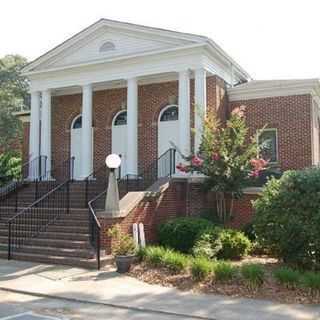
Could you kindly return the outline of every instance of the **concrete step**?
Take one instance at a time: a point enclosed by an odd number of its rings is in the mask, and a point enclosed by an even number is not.
[[[23,241],[24,245],[28,246],[49,247],[67,248],[78,249],[90,249],[91,247],[89,243],[89,241],[77,240],[67,240],[53,239],[33,238],[29,238]],[[6,236],[0,236],[0,246],[6,246],[8,242],[8,237]]]
[[[76,267],[80,267],[90,269],[97,269],[97,263],[96,259],[86,259],[75,257],[64,257],[55,255],[51,255],[31,254],[19,252],[12,252],[12,259],[16,260],[36,262],[43,263],[51,264],[70,265]],[[111,256],[104,256],[101,261],[102,266],[112,263],[113,259]],[[0,258],[7,259],[7,252],[4,250],[0,250]]]

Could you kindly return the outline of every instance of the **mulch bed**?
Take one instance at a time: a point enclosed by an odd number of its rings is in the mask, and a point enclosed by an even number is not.
[[[248,257],[240,261],[232,262],[235,265],[240,265],[244,263],[257,263],[265,265],[266,274],[264,283],[259,289],[252,291],[246,285],[242,279],[235,279],[230,282],[224,283],[207,280],[203,282],[195,282],[192,278],[189,272],[182,274],[175,274],[165,268],[155,268],[144,263],[136,264],[132,267],[129,275],[150,284],[156,284],[168,287],[173,287],[183,291],[190,291],[198,293],[215,294],[225,295],[238,298],[248,298],[263,299],[275,301],[282,303],[320,304],[320,295],[312,295],[307,291],[300,288],[293,289],[289,289],[276,283],[271,274],[273,269],[279,266],[278,260],[267,257]]]

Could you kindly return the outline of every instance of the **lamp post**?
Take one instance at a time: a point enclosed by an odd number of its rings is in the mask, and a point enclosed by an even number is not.
[[[116,154],[111,154],[107,156],[106,160],[106,164],[107,166],[110,170],[109,177],[108,186],[105,204],[105,209],[106,213],[110,214],[114,217],[120,215],[119,198],[118,184],[117,181],[116,174],[115,170],[120,166],[121,162],[121,158]]]

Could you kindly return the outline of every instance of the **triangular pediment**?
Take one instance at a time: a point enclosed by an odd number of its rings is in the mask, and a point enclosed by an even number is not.
[[[198,36],[135,25],[107,20],[99,20],[99,21],[68,40],[34,61],[25,68],[25,72],[67,67],[72,66],[95,62],[104,61],[111,59],[138,55],[160,51],[164,51],[199,43],[204,42],[206,38]]]

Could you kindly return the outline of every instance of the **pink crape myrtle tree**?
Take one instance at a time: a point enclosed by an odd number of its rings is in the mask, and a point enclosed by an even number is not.
[[[234,200],[240,198],[243,194],[244,188],[248,186],[250,181],[259,176],[260,172],[266,169],[268,162],[258,156],[259,154],[258,135],[260,131],[255,135],[251,137],[248,136],[248,128],[245,121],[245,107],[240,107],[233,110],[225,126],[222,126],[216,115],[212,113],[204,119],[204,128],[202,134],[202,140],[197,154],[193,154],[188,156],[182,155],[185,161],[177,165],[177,169],[182,172],[199,173],[207,177],[204,183],[205,190],[214,192],[216,196],[216,208],[218,216],[223,223],[227,223],[233,215]]]

